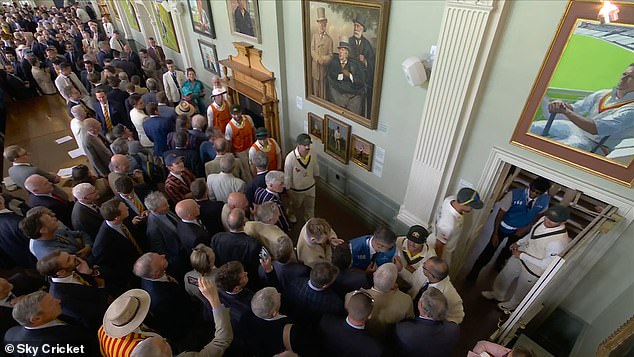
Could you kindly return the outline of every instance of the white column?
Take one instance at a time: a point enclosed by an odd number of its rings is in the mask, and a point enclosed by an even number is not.
[[[438,41],[438,52],[436,62],[433,67],[424,110],[422,115],[418,138],[405,197],[397,218],[407,225],[431,223],[434,209],[445,197],[453,169],[458,158],[463,137],[477,96],[480,83],[503,9],[506,0],[447,0]]]

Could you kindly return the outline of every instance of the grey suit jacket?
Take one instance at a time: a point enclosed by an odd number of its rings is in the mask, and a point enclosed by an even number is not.
[[[86,134],[83,143],[83,148],[85,153],[98,176],[103,177],[107,177],[108,173],[110,172],[109,165],[112,153],[100,139],[90,134]]]
[[[34,174],[38,174],[45,177],[50,181],[53,182],[56,176],[48,172],[37,167],[30,165],[14,165],[8,168],[8,173],[10,177],[16,184],[19,188],[25,189],[24,184],[25,180],[30,176]],[[65,191],[56,185],[54,185],[54,193],[68,200],[69,197]]]

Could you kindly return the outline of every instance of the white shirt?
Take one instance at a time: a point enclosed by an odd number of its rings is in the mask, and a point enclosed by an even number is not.
[[[462,234],[463,220],[462,214],[461,214],[451,205],[451,201],[455,200],[456,196],[449,196],[444,200],[436,219],[435,230],[436,239],[445,244],[445,246],[442,257],[451,268],[452,253],[455,251]]]

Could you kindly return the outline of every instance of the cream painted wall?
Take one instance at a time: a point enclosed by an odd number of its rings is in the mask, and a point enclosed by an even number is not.
[[[508,4],[506,18],[489,62],[488,72],[483,81],[479,103],[471,120],[459,161],[453,174],[452,181],[455,187],[460,179],[476,183],[482,174],[482,169],[493,146],[505,148],[522,157],[536,161],[551,169],[572,175],[592,185],[630,200],[634,200],[634,190],[509,144],[511,136],[558,25],[566,7],[566,1],[513,1]],[[634,225],[630,225],[623,236],[608,251],[560,306],[585,322],[588,326],[576,347],[574,355],[583,356],[593,356],[598,343],[634,313],[634,279],[630,272],[632,268],[631,257],[634,252]]]
[[[291,143],[298,133],[305,131],[308,111],[318,115],[329,114],[352,125],[352,132],[386,150],[385,164],[381,178],[354,165],[340,166],[348,176],[354,176],[396,202],[402,203],[416,140],[416,130],[419,124],[426,93],[425,87],[411,87],[406,81],[401,69],[401,62],[406,58],[414,55],[422,57],[437,40],[445,1],[416,1],[396,0],[391,3],[379,120],[379,130],[370,130],[305,100],[303,39],[302,30],[302,9],[300,1],[283,1],[284,30],[287,89],[285,95],[288,105],[285,118],[289,125],[286,134]],[[298,110],[295,103],[298,96],[303,99],[303,109]],[[314,144],[313,150],[322,153],[323,144]]]

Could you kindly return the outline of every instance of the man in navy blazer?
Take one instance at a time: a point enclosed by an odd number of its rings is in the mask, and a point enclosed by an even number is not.
[[[25,296],[16,303],[12,311],[13,318],[22,326],[15,326],[8,330],[4,337],[5,346],[9,344],[15,345],[28,343],[32,347],[37,347],[40,352],[43,345],[53,343],[77,349],[79,354],[83,345],[83,354],[90,356],[98,355],[95,335],[83,328],[67,324],[57,319],[62,313],[60,301],[44,291],[38,291]],[[22,353],[16,348],[12,354],[16,356],[27,355]]]
[[[93,106],[96,114],[96,119],[100,121],[102,125],[102,134],[106,134],[113,127],[120,123],[132,130],[133,128],[123,103],[115,101],[111,101],[103,89],[97,89],[94,94],[98,102]],[[104,113],[104,108],[107,107],[110,120],[110,126],[107,125]]]
[[[99,212],[99,206],[94,202],[99,198],[99,194],[94,186],[89,183],[82,183],[73,187],[72,193],[76,200],[71,215],[71,219],[73,226],[76,230],[82,231],[90,235],[94,240],[103,222],[103,218]]]
[[[128,208],[120,199],[114,198],[103,203],[100,209],[100,212],[105,221],[102,224],[97,235],[93,248],[93,254],[95,257],[95,262],[101,269],[103,276],[108,282],[108,288],[115,296],[137,285],[137,280],[132,273],[132,268],[134,263],[139,256],[143,254],[139,241],[141,237],[136,231],[133,224],[128,222],[129,213]]]
[[[198,204],[192,199],[186,199],[177,203],[175,209],[176,213],[180,219],[177,225],[177,227],[181,244],[181,248],[188,257],[195,246],[201,243],[210,246],[211,237],[208,232],[199,220],[200,212]]]
[[[395,332],[396,348],[398,352],[398,356],[409,356],[420,355],[424,350],[424,356],[451,356],[454,349],[458,342],[459,336],[459,327],[456,323],[445,320],[448,309],[447,299],[438,289],[431,287],[424,291],[418,304],[418,308],[420,312],[419,316],[413,321],[404,321],[396,324]]]
[[[35,268],[36,258],[29,252],[29,239],[23,234],[19,228],[19,224],[23,217],[6,208],[4,197],[0,194],[0,268],[11,268],[15,267],[28,268]]]
[[[167,135],[175,129],[175,116],[174,119],[169,117],[160,115],[159,109],[163,106],[159,106],[155,103],[146,103],[146,112],[149,116],[149,118],[143,122],[143,128],[147,136],[154,144],[154,154],[158,156],[162,156],[164,152],[168,150],[167,141]]]
[[[327,315],[322,318],[320,322],[321,331],[324,337],[324,355],[361,356],[374,356],[378,357],[383,355],[384,347],[380,342],[373,339],[366,330],[366,324],[372,312],[374,300],[370,294],[364,291],[357,290],[353,292],[346,305],[346,309],[348,313],[347,317],[339,316]]]
[[[191,303],[188,296],[175,278],[167,274],[166,270],[168,263],[164,255],[160,255],[156,253],[151,252],[143,255],[135,262],[133,270],[135,275],[141,278],[141,288],[147,292],[151,298],[150,312],[153,317],[154,326],[161,332],[161,336],[171,340],[181,338],[188,333],[191,326],[195,318]]]
[[[42,275],[50,278],[50,294],[61,301],[62,310],[65,315],[70,317],[85,327],[96,333],[100,325],[107,307],[107,296],[103,280],[98,277],[99,273],[98,269],[91,268],[85,260],[63,251],[55,251],[39,260],[37,264],[38,272]]]
[[[72,203],[53,192],[53,184],[46,178],[38,174],[35,174],[28,177],[25,181],[25,188],[30,192],[28,202],[31,207],[42,206],[49,208],[56,216],[60,221],[70,228],[72,227],[71,217],[72,209]]]
[[[213,201],[208,198],[208,188],[204,178],[199,178],[190,183],[190,188],[193,198],[199,206],[200,212],[200,219],[212,238],[216,233],[224,231],[222,223],[222,211],[225,204],[221,201]]]
[[[311,271],[308,279],[304,278],[298,278],[289,285],[286,293],[292,312],[291,316],[300,323],[316,324],[324,314],[344,316],[345,313],[343,300],[330,287],[335,280],[339,270],[329,262],[321,262],[315,264]]]

